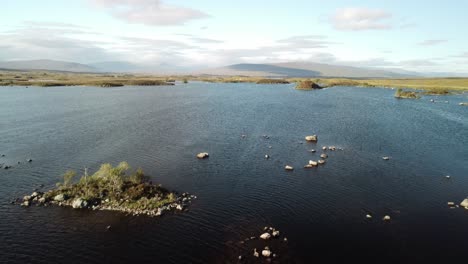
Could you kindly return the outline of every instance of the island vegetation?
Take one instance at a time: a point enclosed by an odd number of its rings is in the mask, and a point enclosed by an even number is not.
[[[400,88],[398,88],[395,94],[395,98],[402,99],[416,99],[420,98],[420,97],[417,92],[413,91],[406,91]]]
[[[261,79],[255,82],[258,84],[289,84],[290,82],[286,80],[282,79]]]
[[[164,211],[168,211],[173,209],[182,210],[188,205],[195,196],[185,193],[179,195],[151,182],[149,177],[140,169],[131,174],[128,174],[130,167],[127,162],[121,162],[115,167],[108,163],[104,164],[93,174],[89,176],[86,172],[75,182],[76,171],[67,171],[63,176],[63,180],[57,184],[55,189],[50,190],[44,193],[39,192],[35,192],[30,195],[23,197],[21,205],[26,206],[33,204],[41,205],[45,206],[50,205],[69,206],[77,209],[82,208],[87,208],[95,210],[109,210],[125,212],[130,214],[139,215],[160,216]]]

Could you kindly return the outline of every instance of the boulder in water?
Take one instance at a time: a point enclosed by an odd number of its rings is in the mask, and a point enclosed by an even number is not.
[[[460,206],[464,207],[468,207],[468,198],[464,199],[460,204]]]
[[[197,154],[197,158],[200,159],[204,159],[209,157],[209,153],[205,152],[204,152]]]
[[[264,233],[261,235],[260,236],[261,239],[267,240],[272,236],[267,232],[265,233]]]

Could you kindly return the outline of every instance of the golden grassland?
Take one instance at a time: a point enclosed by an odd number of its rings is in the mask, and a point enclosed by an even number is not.
[[[163,76],[139,74],[105,74],[83,73],[54,72],[38,71],[0,71],[0,86],[75,86],[79,85],[84,86],[91,86],[110,87],[128,85],[148,85],[152,86],[157,85],[174,85],[175,81],[185,82],[194,81],[199,81],[221,83],[252,83],[267,84],[294,83],[309,80],[314,82],[323,87],[344,86],[374,87],[395,88],[424,90],[427,94],[446,94],[451,92],[464,91],[468,91],[468,78],[429,78],[407,79],[360,79],[338,78],[300,78],[266,79],[262,77],[232,76],[207,76],[203,75],[195,76],[188,75],[170,76]]]

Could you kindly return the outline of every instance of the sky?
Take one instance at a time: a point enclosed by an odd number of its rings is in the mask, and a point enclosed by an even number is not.
[[[299,0],[238,0],[234,1],[188,0],[0,0],[0,61],[15,60],[47,59],[69,61],[89,64],[110,61],[123,61],[141,65],[170,65],[189,68],[208,68],[240,63],[271,63],[295,61],[324,63],[362,67],[388,68],[422,72],[468,73],[468,35],[465,28],[468,23],[468,1],[448,0],[443,1],[419,0],[408,1],[352,0],[331,1]]]

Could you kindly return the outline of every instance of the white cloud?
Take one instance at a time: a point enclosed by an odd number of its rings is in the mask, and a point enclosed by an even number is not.
[[[201,11],[189,8],[164,4],[161,0],[89,0],[97,6],[106,9],[115,17],[130,23],[164,26],[173,25],[181,25],[191,20],[209,17],[208,15]]]
[[[432,39],[430,40],[425,40],[419,43],[418,44],[418,45],[427,46],[432,46],[447,42],[448,42],[448,40],[440,39]]]
[[[388,19],[393,15],[381,9],[357,8],[342,8],[344,9],[339,9],[330,17],[330,21],[336,30],[342,30],[348,31],[371,30],[381,30],[390,29],[391,25],[388,23]]]

